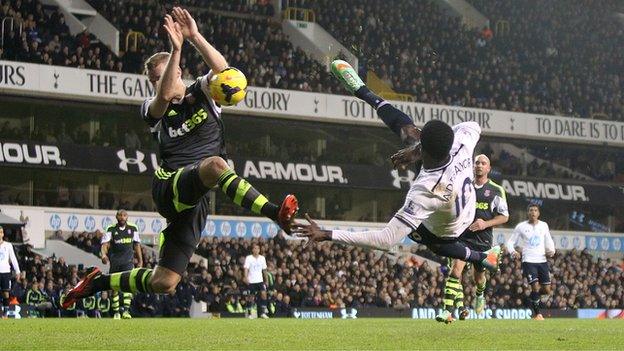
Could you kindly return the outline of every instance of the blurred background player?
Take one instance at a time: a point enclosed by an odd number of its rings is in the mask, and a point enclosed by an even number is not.
[[[471,250],[486,251],[492,247],[493,241],[492,228],[508,221],[509,215],[505,192],[503,188],[488,178],[491,167],[489,158],[482,154],[475,157],[474,168],[475,177],[474,184],[476,195],[476,207],[475,220],[460,238]],[[451,270],[446,280],[443,300],[445,310],[435,320],[446,322],[453,318],[452,313],[455,307],[459,309],[459,318],[463,321],[468,315],[468,310],[464,307],[463,298],[462,274],[467,262],[453,259],[451,263]],[[484,293],[486,286],[486,269],[478,263],[474,263],[474,279],[476,286],[476,296],[474,309],[477,314],[483,310],[485,303]]]
[[[106,318],[110,317],[111,307],[112,304],[108,294],[108,291],[102,291],[96,301],[96,305],[99,318]]]
[[[527,209],[527,214],[528,220],[519,223],[515,228],[511,237],[506,243],[507,250],[513,258],[521,256],[523,274],[531,287],[530,300],[530,307],[533,311],[533,318],[537,320],[543,320],[542,314],[540,313],[541,295],[549,295],[551,291],[550,286],[551,283],[550,278],[549,267],[546,256],[551,257],[555,254],[555,246],[549,230],[549,226],[546,222],[539,220],[540,212],[539,206],[535,204],[530,204]]]
[[[210,96],[209,83],[211,76],[227,68],[228,64],[224,56],[211,45],[198,30],[196,22],[187,10],[175,6],[170,14],[165,15],[164,26],[171,44],[171,53],[163,52],[154,54],[145,63],[146,73],[156,92],[155,97],[145,100],[141,108],[141,116],[158,142],[161,167],[154,174],[152,190],[153,199],[160,214],[167,219],[168,225],[161,234],[160,257],[155,269],[138,268],[128,271],[104,275],[95,267],[88,269],[85,278],[68,293],[63,306],[69,306],[78,299],[99,291],[112,289],[116,291],[137,292],[173,293],[181,279],[196,248],[207,217],[210,212],[208,191],[217,185],[234,203],[257,214],[261,214],[277,222],[285,232],[290,233],[290,226],[299,205],[294,195],[287,195],[280,206],[271,202],[231,169],[226,161],[223,121],[221,119],[221,109]],[[182,46],[185,40],[189,41],[212,70],[187,87],[181,77],[182,72],[180,65]]]
[[[2,318],[6,320],[9,306],[11,285],[11,265],[16,276],[19,276],[20,272],[18,261],[11,243],[4,241],[4,230],[0,225],[0,288],[2,300]]]
[[[252,246],[252,253],[245,258],[244,265],[244,272],[245,282],[250,293],[257,302],[258,296],[261,291],[266,291],[267,275],[267,267],[266,258],[260,254],[260,247],[257,243]]]
[[[105,232],[101,240],[101,257],[102,263],[106,264],[110,263],[109,274],[131,270],[135,268],[134,261],[135,256],[138,262],[136,266],[138,268],[143,266],[139,231],[137,226],[128,222],[128,215],[126,210],[121,209],[116,212],[117,223],[108,227]],[[113,292],[112,297],[112,309],[114,318],[118,320],[121,316],[125,319],[131,318],[130,309],[132,298],[132,294],[127,292]],[[123,311],[120,316],[120,299],[123,303]]]

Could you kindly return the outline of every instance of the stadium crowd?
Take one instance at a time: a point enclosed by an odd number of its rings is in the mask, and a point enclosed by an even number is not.
[[[428,263],[423,256],[443,264],[443,260],[416,244],[399,252],[419,254],[420,258],[410,255],[391,255],[333,244],[327,244],[304,247],[299,241],[287,239],[279,235],[271,240],[221,237],[203,237],[195,253],[207,259],[198,263],[191,263],[174,296],[162,296],[151,294],[136,294],[132,307],[134,316],[188,316],[192,300],[204,301],[212,313],[244,313],[247,308],[254,309],[260,308],[247,292],[243,280],[243,261],[254,243],[259,244],[263,255],[267,258],[269,277],[267,294],[257,299],[269,305],[267,309],[271,315],[289,315],[293,308],[304,307],[383,307],[401,310],[416,307],[440,307],[446,267]],[[581,308],[624,308],[623,264],[606,259],[596,258],[586,251],[558,252],[551,262],[554,294],[544,303],[546,308],[574,309]],[[12,294],[22,302],[32,302],[33,310],[46,311],[48,316],[58,316],[57,302],[64,289],[76,283],[80,273],[79,267],[67,265],[63,258],[43,258],[33,253],[29,247],[24,246],[18,254],[24,273],[13,287]],[[490,277],[486,294],[488,306],[492,308],[523,308],[528,298],[525,279],[521,276],[520,262],[505,256],[499,273]],[[98,233],[73,233],[66,241],[91,253],[96,252]],[[464,275],[466,305],[473,303],[474,287],[469,281],[469,275]],[[149,268],[156,264],[155,256],[143,248],[144,261]],[[42,291],[42,299],[28,300],[29,290]],[[62,238],[62,233],[57,233],[56,238]]]
[[[262,16],[240,16],[240,12],[270,13],[272,8],[271,4],[247,6],[243,1],[233,3],[217,1],[187,1],[192,5],[199,29],[228,60],[230,65],[238,68],[245,72],[250,85],[309,91],[336,91],[337,84],[320,64],[312,59],[302,50],[293,46],[281,29],[280,24],[272,21],[270,17]],[[118,1],[90,1],[92,5],[117,28],[121,31],[120,38],[125,38],[131,32],[141,32],[139,44],[123,48],[124,52],[121,58],[126,72],[139,73],[143,72],[143,62],[154,53],[168,50],[169,46],[162,26],[162,17],[169,8],[156,2],[138,6],[132,2]],[[199,54],[187,47],[180,63],[183,78],[191,80],[210,71]],[[214,9],[229,11],[229,15],[222,13],[214,13]]]
[[[624,71],[621,48],[624,41],[624,30],[613,13],[619,2],[613,0],[604,1],[586,0],[524,1],[502,0],[472,1],[490,20],[491,26],[476,30],[467,28],[458,17],[449,17],[431,1],[393,1],[391,7],[386,0],[348,0],[337,3],[329,0],[293,0],[292,6],[312,8],[315,12],[317,21],[345,46],[354,49],[360,58],[360,73],[372,70],[397,91],[414,95],[417,101],[433,103],[556,115],[576,116],[616,120],[624,120],[621,71]],[[505,21],[502,26],[495,27],[499,20]],[[385,33],[398,33],[391,37]]]
[[[75,35],[71,35],[63,13],[56,7],[45,6],[38,0],[1,0],[0,5],[0,19],[13,18],[12,27],[8,22],[5,26],[6,33],[3,39],[3,45],[0,49],[0,59],[54,65],[115,71],[123,71],[123,62],[118,58],[92,34],[86,30]]]
[[[11,290],[11,296],[17,300],[13,303],[21,303],[27,305],[29,316],[38,317],[74,317],[78,316],[97,317],[112,317],[109,292],[103,292],[99,294],[92,300],[84,299],[67,311],[60,309],[59,301],[64,293],[77,283],[84,267],[73,265],[68,265],[63,257],[52,257],[44,258],[33,251],[29,245],[20,245],[17,254],[22,272],[20,276],[16,278]],[[188,317],[194,290],[186,275],[179,285],[175,295],[137,294],[131,307],[132,315],[139,317],[159,316],[178,317]],[[101,233],[82,233],[68,237],[67,242],[91,253],[100,246]],[[154,254],[143,248],[143,261],[146,267],[153,268],[156,264],[156,258]],[[53,239],[61,238],[61,234],[57,232]],[[192,264],[189,269],[193,268]]]
[[[317,21],[345,46],[353,49],[360,59],[361,73],[373,70],[396,91],[415,95],[415,101],[537,113],[623,120],[623,81],[618,75],[624,70],[621,49],[624,39],[624,30],[611,14],[617,7],[617,1],[575,0],[538,1],[476,0],[470,1],[489,18],[492,26],[478,30],[468,29],[457,17],[449,17],[431,1],[394,1],[392,6],[381,0],[349,0],[336,3],[328,0],[288,0],[288,6],[310,8],[315,11]],[[1,0],[0,17],[10,16],[23,25],[23,32],[10,31],[0,57],[5,59],[106,70],[141,73],[143,60],[154,52],[168,49],[160,19],[166,8],[156,1],[90,1],[92,5],[121,31],[123,40],[130,31],[141,32],[138,45],[124,46],[118,58],[87,31],[71,37],[62,14],[57,9],[44,7],[38,0]],[[207,34],[233,65],[247,73],[251,85],[333,93],[343,92],[320,64],[292,45],[277,23],[269,17],[276,11],[267,0],[249,6],[247,1],[226,2],[203,0],[180,1],[194,11],[201,31]],[[200,56],[186,49],[181,64],[184,78],[191,78],[208,71]],[[387,32],[400,33],[387,38]]]
[[[417,101],[528,112],[623,120],[622,42],[624,34],[608,14],[616,9],[616,0],[491,1],[470,0],[494,25],[477,31],[465,28],[458,19],[448,17],[435,5],[427,1],[395,1],[392,6],[378,0],[336,2],[300,0],[289,4],[314,9],[318,22],[360,57],[361,71],[373,70],[397,91],[415,95]],[[439,305],[444,274],[427,263],[410,266],[370,252],[324,245],[304,251],[299,244],[279,238],[260,242],[274,278],[268,297],[282,313],[298,306],[376,306],[402,308]],[[0,59],[113,71],[141,73],[143,60],[152,53],[169,48],[160,25],[164,7],[156,2],[90,1],[93,6],[122,32],[122,39],[133,30],[141,33],[138,45],[130,45],[117,56],[87,31],[71,36],[62,12],[37,0],[0,0],[0,18],[12,17],[17,24],[5,34]],[[180,3],[192,7],[201,29],[229,59],[230,63],[246,72],[251,85],[333,93],[342,92],[320,64],[292,45],[277,23],[268,18],[276,11],[267,0],[248,6],[246,1],[187,0]],[[252,304],[241,285],[243,253],[250,251],[251,240],[204,238],[196,252],[207,258],[208,265],[192,265],[176,296],[139,295],[134,303],[136,315],[187,315],[192,298],[209,303],[211,311],[224,311],[229,306]],[[592,258],[587,252],[559,253],[554,260],[555,293],[547,307],[623,307],[621,269],[611,261]],[[623,154],[530,146],[528,152],[549,162],[527,162],[506,152],[488,153],[501,174],[545,178],[575,178],[572,174],[554,167],[557,163],[601,181],[624,182]],[[44,259],[27,249],[20,253],[25,273],[13,287],[14,296],[53,316],[60,293],[78,280],[79,268],[67,265],[61,257]],[[70,143],[150,149],[149,134],[118,126],[101,128],[93,139],[76,128],[61,123],[40,125],[32,133],[32,140],[54,143]],[[502,274],[491,278],[487,301],[499,307],[520,307],[525,301],[518,262],[505,259]],[[309,147],[287,148],[279,144],[262,149],[261,156],[310,162],[335,160],[328,154],[318,155]],[[186,49],[182,63],[183,77],[191,79],[208,69],[196,53]],[[87,207],[84,196],[72,197],[71,185],[58,183],[55,206]],[[72,234],[68,242],[97,256],[101,233]],[[151,206],[138,202],[130,205],[103,188],[99,206],[103,208],[126,207],[141,210]],[[253,155],[258,149],[254,140],[228,145],[232,153],[242,156]],[[25,135],[5,122],[0,128],[2,138],[13,139]],[[386,155],[346,161],[380,164]],[[35,205],[48,205],[51,200],[45,199]],[[154,266],[154,256],[143,260]],[[392,37],[384,36],[387,32],[400,33]]]

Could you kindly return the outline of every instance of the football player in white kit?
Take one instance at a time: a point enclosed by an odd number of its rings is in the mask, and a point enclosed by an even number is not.
[[[551,293],[550,284],[551,284],[547,256],[552,257],[555,253],[555,246],[547,223],[539,220],[540,213],[539,206],[535,204],[530,204],[527,209],[527,214],[528,220],[519,223],[515,228],[511,237],[506,243],[507,249],[513,258],[521,256],[523,274],[531,287],[531,292],[530,296],[533,313],[533,318],[537,320],[543,320],[543,316],[540,312],[541,295],[548,295]]]
[[[467,229],[474,219],[476,207],[476,194],[473,185],[473,151],[480,137],[481,128],[474,122],[464,122],[451,127],[442,121],[434,120],[428,121],[420,132],[414,125],[411,118],[371,92],[364,84],[349,64],[340,60],[332,62],[332,71],[353,94],[370,104],[388,127],[405,140],[417,142],[392,156],[394,167],[402,168],[411,163],[422,160],[422,167],[418,176],[408,192],[404,205],[383,229],[374,231],[352,232],[341,230],[323,230],[306,214],[306,218],[310,224],[297,224],[293,232],[300,237],[306,237],[313,241],[331,241],[383,250],[389,250],[407,236],[411,239],[427,246],[430,250],[439,255],[471,262],[479,263],[491,271],[497,271],[501,247],[497,246],[485,252],[473,251],[457,239]]]
[[[2,319],[7,319],[6,314],[8,311],[11,286],[11,265],[15,273],[19,278],[20,270],[19,265],[11,243],[4,241],[4,230],[0,225],[0,288],[2,295]]]

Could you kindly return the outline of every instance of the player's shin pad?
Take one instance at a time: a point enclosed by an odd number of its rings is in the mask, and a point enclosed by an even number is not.
[[[453,313],[456,298],[457,294],[461,291],[461,285],[458,278],[448,277],[446,280],[445,284],[444,297],[443,302],[446,310]]]
[[[109,288],[116,291],[133,293],[140,292],[151,292],[150,280],[153,272],[151,269],[141,268],[135,268],[134,270],[116,273],[106,276],[100,277],[109,279]]]
[[[123,304],[126,309],[127,310],[130,306],[132,301],[133,295],[132,293],[123,292]]]
[[[460,291],[456,293],[454,304],[456,308],[460,308],[464,307],[464,298],[463,287],[464,286],[460,285]]]
[[[232,170],[228,169],[221,174],[218,180],[218,185],[225,194],[236,204],[257,214],[261,214],[273,220],[277,220],[279,210],[279,206],[269,202],[267,198],[259,192],[248,182],[244,179],[240,177]]]

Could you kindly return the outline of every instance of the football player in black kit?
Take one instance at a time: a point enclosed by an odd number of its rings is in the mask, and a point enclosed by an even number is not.
[[[141,242],[138,228],[135,224],[128,222],[128,214],[126,210],[121,209],[116,212],[117,223],[108,227],[102,237],[100,255],[102,263],[106,264],[110,263],[109,273],[128,271],[135,268],[134,261],[134,257],[138,258],[136,267],[143,267],[141,247]],[[115,292],[112,296],[112,308],[115,319],[123,318],[127,319],[131,318],[130,309],[133,294],[125,292]],[[123,305],[123,312],[120,316],[120,299]]]
[[[180,280],[197,245],[209,211],[208,191],[216,185],[237,205],[274,220],[288,234],[299,206],[294,195],[287,195],[281,205],[274,204],[233,171],[226,162],[224,130],[220,107],[210,96],[209,82],[213,74],[218,73],[228,68],[227,61],[199,32],[195,21],[187,10],[176,7],[164,19],[164,28],[168,34],[172,48],[171,53],[164,52],[156,53],[145,62],[147,77],[156,89],[156,96],[146,100],[141,107],[141,117],[147,123],[158,142],[161,164],[153,179],[152,194],[159,213],[168,220],[168,224],[161,234],[159,262],[155,269],[139,268],[104,276],[96,267],[89,268],[85,277],[67,294],[62,306],[70,306],[80,298],[105,290],[132,292],[172,293]],[[180,62],[183,40],[188,40],[201,55],[212,71],[198,78],[193,84],[186,86],[181,78]]]
[[[491,249],[493,242],[492,227],[508,222],[509,216],[505,190],[488,178],[491,167],[489,158],[482,154],[475,157],[474,169],[475,175],[474,185],[476,192],[476,207],[475,220],[459,239],[472,250],[485,251]],[[469,314],[463,303],[463,289],[461,278],[466,262],[461,260],[453,259],[450,273],[445,282],[444,301],[445,310],[435,318],[439,321],[447,323],[454,321],[452,314],[455,307],[459,308],[459,316],[463,321]],[[484,291],[486,287],[486,281],[485,268],[478,264],[473,264],[474,270],[474,279],[476,283],[476,297],[474,309],[477,314],[483,310],[485,304]]]

